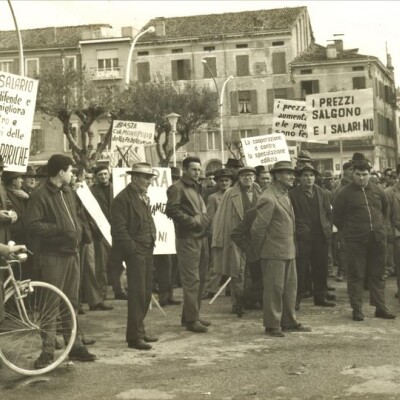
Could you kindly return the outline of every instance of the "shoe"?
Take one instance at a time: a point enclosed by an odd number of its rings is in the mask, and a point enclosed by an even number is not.
[[[102,302],[93,306],[90,306],[89,309],[91,311],[108,311],[113,309],[113,307],[112,306],[108,306]]]
[[[128,300],[128,297],[126,293],[122,292],[122,293],[115,294],[115,300]]]
[[[325,300],[321,300],[317,301],[314,301],[314,305],[318,306],[327,307],[334,307],[337,305],[334,303],[332,303]]]
[[[142,339],[138,339],[138,340],[128,342],[128,348],[133,348],[139,350],[149,350],[153,347],[151,345],[147,343]]]
[[[179,305],[183,302],[182,301],[174,299],[175,298],[169,298],[168,300],[168,304],[171,305]]]
[[[231,314],[237,314],[237,307],[236,305],[232,305]],[[246,313],[242,311],[242,314],[244,314]]]
[[[335,291],[336,289],[336,288],[330,285],[327,285],[327,290],[330,291]]]
[[[84,315],[85,313],[85,312],[82,307],[82,306],[81,304],[78,308],[78,315]]]
[[[45,368],[50,365],[54,362],[54,355],[53,355],[49,353],[42,352],[39,357],[39,358],[35,360],[34,364],[34,368],[37,369],[41,369]]]
[[[153,342],[157,342],[158,340],[158,338],[157,337],[145,334],[143,338],[143,341],[147,343]]]
[[[211,321],[206,320],[199,318],[199,320],[200,324],[201,324],[206,327],[207,327],[212,325]]]
[[[311,327],[300,324],[299,324],[292,327],[282,327],[282,331],[293,332],[310,332],[312,331]]]
[[[327,292],[326,299],[327,300],[336,300],[336,295],[328,293]]]
[[[285,334],[283,333],[281,329],[265,328],[265,335],[271,336],[274,337],[285,337]]]
[[[364,321],[364,316],[361,311],[357,310],[353,310],[352,315],[352,319],[355,321]]]
[[[214,294],[210,292],[205,292],[202,296],[202,300],[212,299],[213,298],[215,294]]]
[[[69,356],[69,360],[72,361],[90,362],[95,360],[97,357],[93,354],[89,353],[89,352],[85,346],[83,346],[76,349],[70,351]]]
[[[83,346],[84,345],[93,345],[97,342],[95,341],[97,340],[89,338],[86,338],[82,339]]]
[[[208,332],[208,328],[203,325],[198,321],[195,322],[187,323],[186,328],[186,330],[197,333],[204,333]]]
[[[375,315],[375,317],[385,319],[395,319],[396,317],[395,315],[391,313],[385,308],[376,308]]]

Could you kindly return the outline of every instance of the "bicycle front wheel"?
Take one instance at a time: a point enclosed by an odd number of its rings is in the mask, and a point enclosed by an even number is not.
[[[0,325],[0,357],[8,367],[18,373],[26,375],[39,375],[50,371],[55,368],[65,359],[72,347],[77,333],[77,325],[75,312],[70,302],[63,292],[54,286],[44,282],[33,281],[35,282],[26,282],[20,285],[21,297],[20,299],[14,288],[5,293],[5,319]],[[48,364],[42,367],[34,364],[43,352],[51,355]],[[57,336],[61,336],[61,340],[57,340]]]

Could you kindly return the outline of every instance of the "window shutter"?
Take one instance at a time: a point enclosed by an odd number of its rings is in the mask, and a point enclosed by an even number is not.
[[[142,83],[150,82],[150,63],[148,62],[138,62],[137,65],[138,80],[141,84]]]
[[[172,81],[177,81],[178,79],[178,70],[177,66],[178,60],[172,60],[171,63]]]
[[[258,113],[257,104],[257,91],[255,90],[251,90],[250,93],[250,98],[251,112],[252,114],[256,114]]]
[[[313,80],[312,83],[312,92],[313,94],[321,92],[319,90],[319,81],[317,80]]]
[[[231,141],[231,142],[235,143],[233,142],[240,142],[240,131],[238,130],[232,130]]]
[[[259,136],[259,129],[252,129],[252,136]]]
[[[184,75],[184,79],[186,80],[190,80],[191,78],[191,64],[190,60],[183,60]]]
[[[200,151],[207,151],[207,131],[203,131],[199,133],[200,139]]]
[[[286,73],[286,53],[284,52],[277,52],[272,54],[272,64],[273,74],[279,74]]]
[[[231,116],[235,116],[239,114],[238,103],[238,93],[237,91],[233,91],[231,92],[230,93],[231,112]]]
[[[267,89],[267,112],[268,114],[272,114],[273,113],[274,105],[274,90],[272,89]]]
[[[353,77],[353,89],[365,89],[366,87],[366,78],[364,77]]]
[[[249,66],[249,56],[247,55],[240,55],[236,56],[236,71],[237,69],[236,75],[239,77],[244,76],[248,76],[250,75]]]
[[[295,99],[294,98],[294,88],[286,88],[287,98],[289,100]]]
[[[210,78],[212,78],[212,76],[209,70],[211,70],[211,71],[215,78],[216,77],[217,77],[216,61],[216,57],[205,57],[204,59],[207,63],[207,65],[204,64],[203,67],[203,76],[205,79]],[[208,65],[208,69],[207,67]]]

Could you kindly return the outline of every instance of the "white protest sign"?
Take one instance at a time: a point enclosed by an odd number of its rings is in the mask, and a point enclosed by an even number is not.
[[[146,161],[145,156],[144,146],[154,142],[155,128],[155,123],[151,123],[114,120],[113,124],[111,142],[111,151],[114,156],[111,160],[113,164],[112,167],[116,167],[118,160],[122,159],[123,165],[132,165],[133,163]]]
[[[296,156],[297,158],[298,150],[297,146],[288,146],[289,156],[290,154],[291,159],[295,158]]]
[[[0,72],[0,154],[3,158],[4,163],[7,167],[7,171],[25,172],[28,162],[32,127],[35,109],[38,81],[36,80],[11,74],[4,72]]]
[[[308,133],[310,138],[316,140],[334,140],[352,138],[361,138],[374,135],[373,91],[371,87],[368,89],[356,90],[307,95],[306,98],[307,120]]]
[[[266,135],[258,136],[241,139],[242,147],[246,160],[246,165],[254,167],[260,165],[268,165],[273,164],[278,161],[290,161],[290,157],[284,134],[268,134]]]
[[[85,208],[93,219],[97,225],[103,236],[111,246],[112,241],[111,234],[111,228],[109,223],[101,209],[96,199],[85,182],[81,182],[76,192],[81,201]]]
[[[151,212],[154,219],[157,232],[154,253],[155,255],[162,254],[176,254],[175,243],[175,233],[173,221],[166,216],[165,211],[167,200],[167,189],[172,183],[171,173],[170,168],[153,168],[154,172],[157,174],[148,190],[148,194],[150,201]],[[113,179],[114,197],[131,182],[131,175],[125,173],[131,169],[127,168],[113,168],[112,173]]]

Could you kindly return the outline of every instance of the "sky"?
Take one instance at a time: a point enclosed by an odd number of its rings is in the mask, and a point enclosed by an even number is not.
[[[39,0],[11,0],[20,30],[49,26],[65,26],[98,23],[108,23],[119,31],[121,26],[133,26],[139,29],[151,19],[157,17],[168,17],[207,14],[288,7],[307,6],[315,38],[317,43],[326,46],[335,34],[343,34],[344,48],[358,48],[361,54],[376,56],[386,65],[386,48],[392,56],[396,79],[396,86],[400,86],[400,1],[267,1],[235,1],[231,0],[221,1],[210,0],[196,1],[166,1],[70,0],[66,1],[56,0],[43,1]],[[7,30],[14,29],[12,17],[8,4],[5,0],[0,0],[0,30]]]

